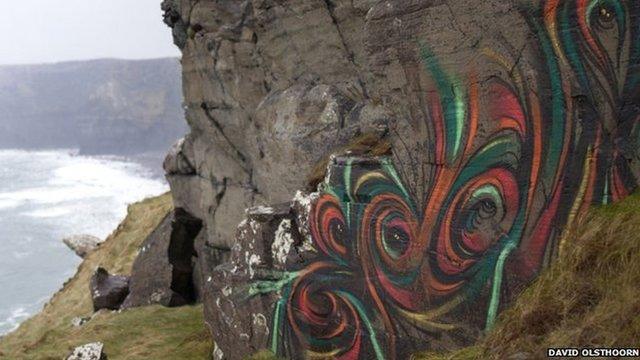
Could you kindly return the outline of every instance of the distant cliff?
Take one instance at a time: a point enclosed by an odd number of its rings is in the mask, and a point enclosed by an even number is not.
[[[121,60],[100,60],[40,65],[0,66],[0,148],[78,148],[84,154],[116,154],[125,155],[164,150],[187,130],[183,120],[180,64],[177,58],[133,61]]]

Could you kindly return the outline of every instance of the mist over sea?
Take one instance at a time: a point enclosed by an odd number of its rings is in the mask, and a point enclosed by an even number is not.
[[[0,335],[17,327],[19,323],[40,310],[45,302],[74,274],[81,260],[60,241],[65,236],[77,234],[88,234],[104,238],[113,231],[126,214],[127,204],[168,191],[168,186],[149,169],[138,163],[113,157],[95,157],[79,156],[68,150],[48,151],[0,150],[0,290]]]

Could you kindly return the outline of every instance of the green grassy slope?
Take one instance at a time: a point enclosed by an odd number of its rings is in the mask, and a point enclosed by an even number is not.
[[[159,223],[172,207],[170,194],[166,194],[159,197],[148,199],[130,206],[127,217],[101,247],[85,259],[76,273],[51,300],[40,313],[25,322],[15,331],[0,339],[0,359],[61,359],[71,351],[75,346],[90,342],[101,341],[105,343],[105,351],[110,359],[205,359],[211,352],[211,342],[203,323],[201,307],[164,308],[157,306],[129,310],[121,313],[102,311],[82,327],[72,327],[71,320],[75,317],[87,317],[93,314],[89,286],[89,280],[96,266],[102,266],[112,273],[129,274],[139,247],[147,236]]]

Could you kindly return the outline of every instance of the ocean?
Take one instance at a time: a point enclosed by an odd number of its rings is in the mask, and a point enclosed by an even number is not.
[[[16,328],[19,323],[40,310],[46,301],[74,274],[81,259],[61,241],[63,237],[76,234],[90,234],[104,239],[113,231],[126,214],[127,204],[168,191],[168,185],[152,170],[139,163],[115,157],[92,157],[75,155],[75,151],[67,150],[43,151],[0,150],[0,290],[0,335]]]

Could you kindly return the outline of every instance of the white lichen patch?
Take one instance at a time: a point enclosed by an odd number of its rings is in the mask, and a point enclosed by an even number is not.
[[[69,360],[96,359],[100,359],[103,358],[103,352],[104,344],[100,342],[94,342],[96,343],[91,343],[76,347],[73,351],[66,359]]]
[[[249,220],[247,219],[243,219],[239,224],[237,228],[237,236],[241,237],[242,238],[246,238],[250,230],[250,226],[248,226]],[[239,248],[239,243],[237,243],[234,246],[235,249],[237,244]]]
[[[237,228],[240,229],[244,228],[247,224],[248,220],[247,219],[243,219],[238,225]]]
[[[150,297],[150,303],[159,303],[162,299],[165,294],[164,295],[164,291],[154,291]]]
[[[341,106],[335,99],[331,99],[334,101],[327,101],[326,105],[319,119],[321,123],[330,124],[334,123],[339,122],[340,116],[339,114]],[[330,94],[325,91],[323,95],[324,98],[330,98]]]
[[[268,326],[266,317],[263,314],[259,313],[252,313],[252,322],[254,327],[256,331],[260,331],[264,333],[264,334],[268,336],[269,334],[269,326]]]
[[[270,215],[275,213],[275,209],[271,207],[259,205],[259,206],[252,207],[245,210],[246,214],[259,214]]]
[[[231,286],[227,285],[226,286],[222,288],[222,293],[225,297],[229,297],[232,293],[233,291]]]
[[[245,261],[248,267],[250,278],[254,278],[255,272],[254,266],[255,266],[261,263],[261,258],[260,256],[256,254],[252,254],[248,251],[246,251],[245,254]]]
[[[324,182],[319,184],[318,187],[318,191],[322,191],[322,187],[326,186],[326,184],[330,184],[330,181],[332,177],[333,164],[335,164],[337,156],[333,153],[330,157],[327,167],[327,169],[325,177]]]
[[[242,246],[240,242],[236,242],[232,247],[231,251],[236,253],[241,251],[242,247]]]
[[[254,235],[258,234],[258,232],[260,229],[260,224],[257,222],[253,220],[249,220],[249,225]]]
[[[283,265],[285,264],[288,256],[295,241],[291,233],[292,224],[290,219],[286,219],[281,222],[279,226],[275,233],[275,238],[273,243],[271,247],[272,255],[276,263]]]
[[[305,193],[299,190],[295,195],[293,201],[297,208],[299,209],[297,215],[297,223],[300,234],[303,236],[303,241],[301,246],[301,250],[306,251],[313,251],[311,233],[309,225],[309,218],[313,204],[317,201],[321,194],[316,192],[312,193]]]
[[[295,195],[293,199],[293,202],[298,204],[308,213],[310,212],[312,203],[319,197],[319,193],[305,193],[302,191],[298,190]]]
[[[224,359],[224,354],[215,341],[214,342],[213,360],[220,360]]]

